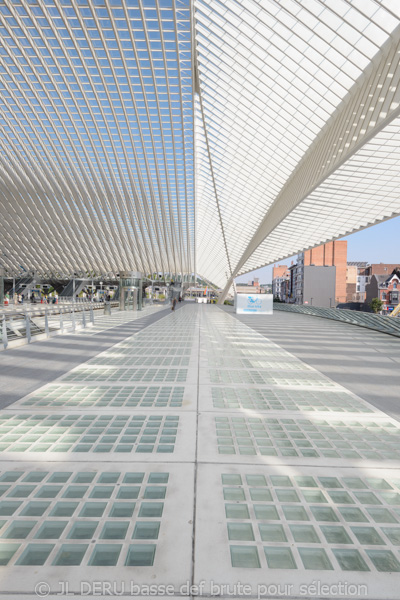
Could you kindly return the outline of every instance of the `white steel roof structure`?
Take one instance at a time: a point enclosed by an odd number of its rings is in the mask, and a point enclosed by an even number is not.
[[[110,274],[129,269],[191,274],[195,272],[227,292],[235,276],[400,213],[399,179],[400,61],[400,3],[396,0],[79,0],[0,0],[0,263],[11,270],[19,267],[58,272],[86,271]]]

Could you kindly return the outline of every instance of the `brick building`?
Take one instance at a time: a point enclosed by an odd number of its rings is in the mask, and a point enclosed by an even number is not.
[[[287,290],[288,288],[287,284],[289,280],[290,276],[289,270],[286,265],[279,265],[273,267],[272,292],[274,298],[278,298],[282,301],[286,301]]]
[[[372,275],[370,282],[366,287],[366,301],[369,305],[374,298],[378,298],[383,302],[382,313],[390,313],[399,304],[400,288],[400,269],[394,269],[390,276],[377,274]]]

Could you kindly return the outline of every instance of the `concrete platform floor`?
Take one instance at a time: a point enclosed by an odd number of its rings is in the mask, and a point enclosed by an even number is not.
[[[339,383],[394,418],[400,421],[400,339],[381,333],[355,326],[306,315],[275,311],[272,317],[263,316],[259,317],[235,315],[232,306],[222,308],[233,315],[240,321],[273,341],[305,362]]]
[[[0,599],[111,597],[204,598],[331,598],[373,600],[397,600],[400,581],[400,423],[380,410],[366,399],[367,385],[358,396],[350,389],[367,371],[361,355],[364,348],[371,370],[388,343],[391,356],[396,356],[392,338],[378,340],[368,332],[331,324],[305,322],[297,315],[290,323],[287,316],[245,323],[218,306],[186,304],[174,313],[168,310],[117,324],[120,315],[92,330],[0,354],[2,398],[7,405],[0,412]],[[395,381],[381,364],[379,368],[383,396],[386,377],[393,409]],[[313,367],[310,361],[322,361],[320,370]]]

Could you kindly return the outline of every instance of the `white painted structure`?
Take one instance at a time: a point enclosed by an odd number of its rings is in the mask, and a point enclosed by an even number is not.
[[[399,214],[400,154],[400,4],[394,0],[272,0],[241,2],[234,0],[176,0],[139,3],[137,9],[122,1],[0,1],[1,48],[0,61],[0,263],[10,271],[33,270],[38,273],[117,273],[130,270],[200,276],[227,294],[235,277],[308,248]]]

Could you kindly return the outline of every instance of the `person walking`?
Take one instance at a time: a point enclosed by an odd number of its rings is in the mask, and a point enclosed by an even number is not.
[[[174,311],[177,303],[177,299],[174,297],[172,301],[172,303],[171,310]]]

